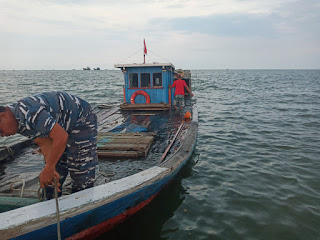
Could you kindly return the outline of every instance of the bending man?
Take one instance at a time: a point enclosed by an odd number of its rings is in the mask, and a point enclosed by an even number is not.
[[[46,187],[47,193],[47,199],[51,199],[53,195],[54,178],[58,179],[61,187],[69,172],[73,181],[72,192],[76,192],[93,186],[95,177],[95,167],[98,163],[97,156],[97,118],[90,105],[85,101],[80,98],[65,92],[46,92],[41,94],[25,98],[5,107],[0,106],[0,132],[1,136],[9,136],[18,133],[24,136],[34,139],[36,143],[40,146],[41,151],[44,156],[46,164],[39,177],[41,187]],[[61,192],[61,188],[57,191]]]

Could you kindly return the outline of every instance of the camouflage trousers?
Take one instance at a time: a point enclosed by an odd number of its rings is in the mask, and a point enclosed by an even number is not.
[[[76,125],[73,129],[69,134],[66,150],[65,151],[59,160],[56,166],[56,170],[60,176],[61,191],[62,190],[62,186],[69,172],[72,180],[72,192],[75,192],[92,187],[93,187],[95,179],[95,168],[98,163],[97,152],[97,115],[92,111],[85,117],[79,119]],[[50,199],[54,197],[54,188],[49,185],[46,189],[46,198]],[[58,194],[61,196],[61,193]]]
[[[179,95],[174,96],[173,104],[174,106],[178,106],[178,105],[182,107],[186,106],[185,105],[184,95],[177,94]]]

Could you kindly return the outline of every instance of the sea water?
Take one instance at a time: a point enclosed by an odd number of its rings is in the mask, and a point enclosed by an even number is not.
[[[279,239],[283,240],[302,239],[320,239],[320,134],[320,70],[192,70],[192,89],[196,100],[199,113],[199,128],[196,148],[189,163],[175,180],[149,205],[134,217],[98,239],[197,239]],[[67,91],[87,100],[95,107],[101,104],[115,104],[123,101],[122,91],[123,75],[120,71],[0,71],[0,105],[7,104],[29,95],[54,90]],[[17,137],[0,139],[1,146],[15,141]]]

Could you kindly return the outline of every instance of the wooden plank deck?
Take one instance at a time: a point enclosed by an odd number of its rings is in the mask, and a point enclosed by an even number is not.
[[[100,132],[98,138],[98,153],[97,151],[99,157],[134,157],[147,156],[149,150],[156,134],[156,132],[138,132],[116,133],[108,132],[106,133]]]
[[[121,104],[120,107],[123,110],[140,110],[147,111],[145,110],[154,111],[158,110],[162,111],[166,111],[170,109],[170,104],[161,103],[157,103],[139,104],[133,104],[123,103],[125,104]]]

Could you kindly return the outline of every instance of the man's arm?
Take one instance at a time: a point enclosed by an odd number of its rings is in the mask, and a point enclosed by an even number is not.
[[[194,95],[191,91],[189,87],[186,85],[185,87],[190,94],[191,94],[191,97],[195,96]]]
[[[42,188],[49,185],[54,185],[54,178],[59,179],[59,174],[55,171],[55,167],[58,161],[62,155],[66,147],[68,136],[67,132],[57,123],[55,123],[55,124],[50,133],[49,132],[49,137],[52,141],[51,145],[51,149],[50,153],[46,156],[46,163],[45,167],[40,174],[39,178],[40,180],[40,185]]]

